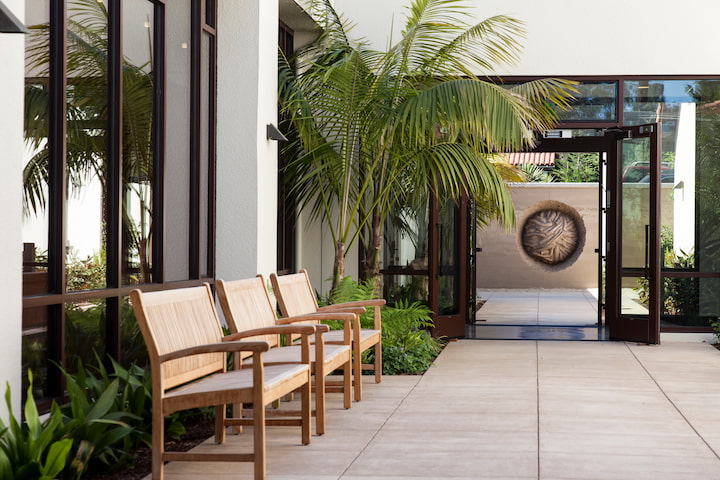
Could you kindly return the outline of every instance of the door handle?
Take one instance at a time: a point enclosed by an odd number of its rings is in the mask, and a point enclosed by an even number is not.
[[[650,230],[650,225],[645,224],[645,266],[646,274],[649,274],[649,268],[650,270],[649,262],[650,258],[649,257],[649,252]]]

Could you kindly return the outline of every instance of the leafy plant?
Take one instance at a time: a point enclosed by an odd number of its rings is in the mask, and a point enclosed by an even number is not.
[[[97,373],[90,372],[79,359],[77,374],[65,373],[69,386],[71,382],[78,386],[71,391],[68,387],[71,398],[75,401],[85,405],[95,402],[110,390],[114,391],[109,410],[122,418],[125,423],[132,428],[131,432],[123,438],[121,449],[124,455],[115,458],[107,457],[115,463],[122,463],[128,460],[127,453],[142,445],[151,446],[152,402],[152,376],[150,370],[133,364],[127,369],[114,359],[108,358],[113,370],[111,374],[96,355],[96,366],[91,369]],[[183,416],[176,414],[167,418],[166,432],[169,438],[179,438],[185,431],[182,422]],[[65,407],[66,414],[70,415],[72,410],[69,405]]]
[[[421,373],[428,369],[442,348],[443,340],[432,337],[429,331],[433,326],[430,309],[424,303],[402,299],[391,305],[382,306],[382,333],[383,373],[389,375]],[[334,302],[338,303],[376,298],[372,281],[356,282],[351,277],[344,277],[333,292],[331,296]],[[369,309],[359,318],[362,328],[374,328],[373,312]],[[364,352],[363,363],[374,363],[374,349]],[[318,304],[329,304],[329,297],[319,297]],[[332,322],[331,328],[342,328],[340,322]]]
[[[123,408],[118,408],[119,384],[118,378],[111,382],[93,382],[94,378],[87,376],[84,366],[79,362],[77,375],[71,375],[64,371],[70,402],[61,407],[66,430],[73,441],[73,447],[77,454],[73,462],[78,476],[74,475],[64,478],[78,478],[79,474],[86,471],[92,462],[97,461],[105,465],[120,465],[129,453],[123,448],[127,445],[123,440],[133,432],[133,427],[127,423],[133,416]]]
[[[665,277],[663,281],[662,304],[662,315],[683,316],[691,317],[699,315],[700,297],[700,284],[698,278],[683,278]],[[661,227],[661,249],[663,256],[663,267],[679,270],[691,270],[695,268],[696,262],[694,251],[686,252],[682,250],[676,253],[675,249],[672,230],[666,226]],[[634,290],[638,293],[638,297],[644,305],[648,305],[649,299],[649,284],[647,278],[638,279],[638,286]]]
[[[424,305],[419,302],[410,303],[404,299],[392,306],[383,307],[382,339],[383,373],[388,375],[421,373],[427,370],[442,349],[443,341],[432,337],[429,330],[433,325],[430,315],[431,311]],[[368,363],[372,363],[374,354],[373,350],[366,352]]]
[[[599,155],[596,153],[560,153],[556,159],[554,168],[550,171],[551,175],[561,182],[599,182]]]
[[[106,287],[106,261],[104,251],[81,260],[74,249],[70,249],[68,256],[66,270],[67,291],[72,291],[98,289]]]
[[[32,374],[28,370],[29,384],[24,410],[25,420],[22,424],[14,417],[11,399],[11,392],[9,383],[6,388],[5,399],[9,414],[9,422],[7,426],[0,418],[0,478],[10,480],[48,480],[56,478],[66,467],[69,453],[73,445],[73,440],[64,436],[66,431],[59,407],[53,402],[49,416],[43,422],[40,419],[34,399],[32,389]]]
[[[549,183],[556,182],[556,179],[552,173],[546,171],[539,166],[534,164],[522,164],[520,167],[521,172],[523,173],[525,177],[527,182],[542,183]]]

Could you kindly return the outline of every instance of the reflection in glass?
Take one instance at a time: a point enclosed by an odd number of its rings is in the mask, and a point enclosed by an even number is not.
[[[663,305],[662,318],[663,326],[694,326],[709,327],[710,323],[720,317],[720,299],[717,293],[720,288],[720,279],[716,278],[681,277],[665,277],[663,281]]]
[[[385,275],[383,278],[383,289],[384,287],[383,297],[387,300],[388,304],[393,305],[402,300],[412,302],[419,301],[426,305],[428,304],[429,296],[429,285],[427,273],[424,275]]]
[[[27,370],[31,370],[33,375],[33,394],[36,399],[48,397],[47,387],[48,361],[47,353],[48,337],[48,307],[37,307],[33,308],[24,308],[23,313],[22,340],[22,353],[23,385],[22,392],[25,396],[28,386]]]
[[[428,233],[427,229],[428,221],[428,209],[426,205],[418,208],[405,207],[399,212],[389,215],[385,227],[383,255],[383,264],[385,268],[402,267],[408,267],[414,270],[428,270],[428,253],[427,249]]]
[[[106,309],[104,300],[94,300],[89,302],[65,304],[65,341],[66,369],[70,372],[77,372],[78,359],[85,365],[96,365],[96,355],[101,359],[105,357],[106,351],[105,343]]]
[[[154,100],[153,89],[154,84],[152,71],[153,47],[154,5],[146,0],[131,0],[123,6],[123,50],[125,59],[123,73],[123,161],[122,238],[123,248],[122,271],[123,284],[130,285],[151,282],[152,260],[151,240],[152,222],[153,149],[152,134]]]
[[[120,363],[127,368],[134,364],[143,367],[147,366],[149,361],[146,347],[135,316],[129,297],[122,297],[121,302],[120,337],[121,345],[120,350],[121,354]]]
[[[458,237],[459,231],[458,223],[459,209],[453,201],[447,201],[440,207],[439,218],[439,303],[438,315],[452,315],[460,312],[459,289],[457,278],[459,266]]]
[[[107,150],[107,99],[108,91],[107,68],[107,10],[103,3],[84,0],[74,0],[68,3],[67,74],[67,165],[66,174],[68,178],[66,269],[67,290],[71,291],[104,288],[106,284],[106,260],[104,242],[103,210],[105,205]]]
[[[48,292],[47,270],[48,266],[48,220],[46,212],[46,205],[48,190],[46,180],[48,173],[48,96],[49,16],[48,9],[39,9],[36,4],[34,8],[29,8],[25,18],[34,32],[26,37],[25,110],[24,133],[25,142],[23,200],[23,225],[22,229],[23,249],[23,295],[36,295]]]
[[[661,235],[663,258],[662,267],[665,272],[684,272],[715,273],[720,272],[720,172],[720,80],[639,80],[625,82],[624,103],[626,124],[660,123],[662,128],[661,199]],[[718,279],[690,277],[665,277],[663,281],[663,325],[681,325],[708,326],[707,318],[719,315],[716,306],[720,298],[720,290],[709,286],[718,286]],[[647,178],[636,172],[640,182],[647,182]]]
[[[384,286],[384,296],[391,305],[400,300],[428,302],[428,206],[426,202],[421,206],[408,206],[388,216],[384,232],[383,265],[385,269],[410,271],[418,275],[385,275],[383,280]]]
[[[621,250],[622,268],[646,268],[648,247],[647,241],[648,229],[650,222],[650,194],[649,183],[635,181],[637,171],[649,171],[650,138],[637,138],[622,141],[622,172],[621,204],[622,212],[621,227],[622,231]]]
[[[620,315],[643,315],[645,316],[649,314],[648,303],[648,298],[649,290],[647,277],[626,277],[622,279],[620,301]]]
[[[576,85],[577,92],[572,95],[576,98],[571,103],[571,108],[568,110],[559,110],[558,113],[561,121],[587,121],[610,122],[617,121],[617,82],[584,82]]]

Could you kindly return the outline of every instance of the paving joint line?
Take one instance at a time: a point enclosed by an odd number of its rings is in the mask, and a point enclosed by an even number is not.
[[[720,461],[720,456],[718,453],[699,432],[661,386],[658,381],[638,357],[627,342],[625,342],[625,346],[641,367],[655,384],[659,390],[685,422],[715,456]]]
[[[338,478],[340,480],[345,476],[351,467],[367,449],[392,417],[395,415],[399,408],[403,405],[405,401],[413,392],[417,387],[422,379],[422,375],[420,378],[402,398],[398,403],[391,413],[376,430],[376,431],[353,459],[349,463],[342,472]]]

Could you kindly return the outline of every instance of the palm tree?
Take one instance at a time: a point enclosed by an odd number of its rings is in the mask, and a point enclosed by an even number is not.
[[[520,48],[516,38],[523,34],[521,21],[498,15],[470,26],[464,22],[463,0],[412,0],[399,41],[383,52],[370,49],[364,42],[352,42],[347,35],[352,26],[344,21],[326,0],[316,0],[310,7],[324,30],[318,39],[296,56],[301,67],[296,73],[281,55],[280,77],[282,110],[299,139],[288,150],[301,153],[289,162],[284,175],[296,196],[301,209],[310,208],[312,218],[323,218],[335,243],[333,286],[343,277],[346,251],[365,232],[367,277],[379,276],[383,225],[390,212],[433,193],[441,199],[456,199],[465,194],[476,200],[486,214],[490,212],[506,224],[514,223],[514,208],[504,181],[495,165],[499,152],[520,150],[533,145],[532,131],[550,128],[557,119],[550,104],[565,106],[573,90],[572,83],[552,78],[508,87],[479,78],[475,72],[484,71],[488,76],[495,65],[515,60]]]

